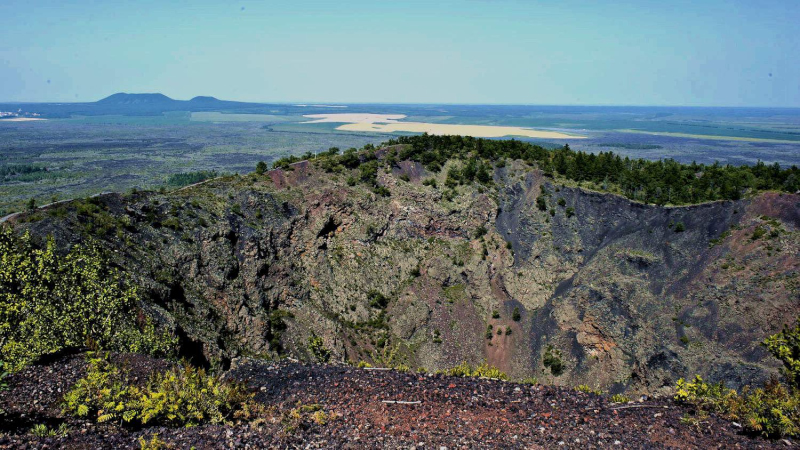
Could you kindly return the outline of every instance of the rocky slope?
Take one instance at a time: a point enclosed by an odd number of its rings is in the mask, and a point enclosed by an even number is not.
[[[642,205],[623,198],[562,184],[519,162],[495,169],[493,186],[459,186],[455,196],[421,182],[434,177],[442,187],[446,171],[429,173],[417,163],[405,161],[378,170],[378,183],[392,194],[384,198],[364,185],[347,183],[348,173],[327,173],[308,160],[261,175],[220,179],[170,193],[109,194],[85,201],[57,205],[14,219],[17,225],[41,237],[51,233],[62,246],[95,236],[111,251],[115,262],[142,285],[146,310],[174,329],[181,338],[183,356],[226,366],[238,356],[275,356],[279,351],[305,360],[321,356],[309,346],[310,338],[319,337],[334,361],[370,360],[378,364],[444,369],[465,361],[475,365],[487,361],[518,379],[534,376],[545,382],[566,386],[584,384],[614,392],[666,393],[678,378],[698,374],[736,386],[760,381],[777,372],[776,365],[759,346],[760,341],[800,315],[800,195],[766,193],[744,200],[674,208]],[[543,367],[545,353],[562,362],[563,374]]]

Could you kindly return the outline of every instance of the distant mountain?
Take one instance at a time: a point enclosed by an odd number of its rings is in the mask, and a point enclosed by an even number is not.
[[[232,102],[224,101],[220,100],[214,97],[208,96],[197,96],[188,101],[192,104],[203,105],[214,105],[228,103]]]
[[[174,105],[184,103],[173,99],[172,99],[161,93],[116,93],[100,100],[95,103],[105,105]]]

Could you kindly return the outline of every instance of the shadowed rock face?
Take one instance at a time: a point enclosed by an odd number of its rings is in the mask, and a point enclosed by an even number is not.
[[[736,386],[767,378],[778,367],[757,344],[800,314],[798,291],[800,196],[766,193],[747,200],[668,208],[635,204],[621,197],[561,185],[517,163],[496,170],[494,187],[461,186],[452,201],[421,181],[435,176],[443,186],[444,174],[429,174],[417,163],[401,162],[390,171],[378,170],[378,181],[392,192],[389,198],[378,197],[363,185],[349,187],[344,181],[349,174],[326,174],[305,161],[286,171],[273,171],[262,177],[218,180],[170,194],[107,195],[99,198],[101,215],[79,214],[77,205],[62,206],[67,214],[36,213],[25,225],[41,236],[54,233],[59,243],[77,242],[102,214],[111,218],[118,227],[100,237],[120,265],[143,286],[146,309],[177,330],[184,343],[185,356],[223,362],[240,355],[270,356],[279,351],[309,359],[308,338],[319,335],[337,359],[444,369],[465,361],[475,364],[487,361],[517,377],[537,376],[543,381],[566,385],[586,384],[615,391],[657,392],[682,377],[698,374]],[[565,373],[557,377],[543,368],[543,355],[548,346],[561,355]],[[545,196],[545,211],[536,206],[538,196]],[[765,229],[762,237],[753,239],[755,229]],[[388,299],[384,307],[376,292]]]

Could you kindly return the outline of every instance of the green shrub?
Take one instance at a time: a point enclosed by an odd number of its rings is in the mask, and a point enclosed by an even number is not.
[[[520,307],[515,307],[512,313],[512,320],[519,322],[521,319],[521,314],[519,308]]]
[[[536,199],[536,204],[537,208],[541,211],[546,211],[547,207],[546,200],[544,196],[538,196]]]
[[[754,235],[750,236],[750,240],[755,241],[756,241],[762,238],[766,233],[767,235],[767,229],[759,225],[759,227],[758,225],[754,231],[753,229],[753,234]]]
[[[587,385],[586,384],[577,385],[574,389],[579,392],[588,393],[598,395],[602,395],[602,391],[593,389]]]
[[[575,211],[573,207],[568,207],[567,209],[566,207],[565,214],[567,218],[569,218],[573,217],[575,215]]]
[[[494,319],[498,319],[500,318],[500,314],[498,310],[493,310],[491,318],[492,317]]]
[[[448,375],[460,377],[481,377],[505,380],[508,379],[507,375],[494,366],[490,366],[485,362],[478,367],[472,368],[467,362],[462,362],[462,363],[444,372]]]
[[[387,307],[389,302],[389,299],[377,290],[370,290],[367,295],[369,302],[370,307],[379,309],[383,309]]]
[[[433,188],[437,188],[437,183],[435,179],[431,178],[424,180],[422,184],[425,186],[429,186]]]
[[[676,233],[684,232],[685,230],[685,225],[682,223],[684,222],[676,222],[673,229]]]
[[[630,398],[626,396],[623,394],[615,394],[610,397],[610,401],[614,403],[626,403],[630,402]]]
[[[331,352],[324,346],[324,342],[322,338],[315,335],[313,335],[309,338],[308,345],[308,349],[311,354],[317,362],[322,363],[326,363],[330,360]]]
[[[732,389],[726,389],[723,383],[708,384],[698,375],[690,383],[682,379],[677,382],[675,400],[695,406],[700,413],[715,412],[730,419],[739,421],[748,432],[771,437],[789,436],[800,437],[800,318],[794,328],[785,326],[782,331],[769,337],[762,343],[772,355],[779,359],[784,365],[783,372],[787,382],[786,387],[773,378],[762,388],[751,389],[748,385],[739,393]]]
[[[786,379],[789,386],[795,390],[800,390],[800,317],[793,328],[784,325],[784,329],[780,332],[767,338],[762,344],[771,354],[782,362],[784,366],[782,372]]]
[[[793,437],[800,436],[800,393],[791,391],[773,379],[762,388],[753,389],[746,387],[739,393],[732,389],[725,388],[724,383],[708,384],[699,376],[695,376],[694,381],[688,382],[683,379],[677,381],[675,400],[696,407],[700,414],[714,412],[731,420],[739,421],[747,432],[772,437],[788,436]]]
[[[543,364],[545,368],[550,370],[551,374],[554,376],[559,376],[563,374],[564,368],[563,362],[561,359],[562,354],[560,350],[556,349],[551,345],[547,345],[543,358]]]
[[[259,161],[256,166],[255,170],[257,174],[261,175],[265,173],[268,169],[268,168],[267,164],[263,161]]]
[[[48,438],[63,437],[67,435],[69,431],[69,426],[65,423],[61,423],[58,428],[50,428],[45,424],[38,424],[33,427],[30,432],[33,436],[41,438]]]
[[[557,202],[558,205],[562,207],[564,207],[566,204],[566,200],[563,198],[559,198]]]
[[[478,239],[486,235],[487,233],[487,229],[485,226],[481,225],[477,227],[474,233],[474,239]]]
[[[64,348],[89,346],[108,350],[168,355],[174,350],[177,340],[170,334],[157,330],[152,320],[145,316],[142,320],[137,305],[139,297],[136,288],[124,279],[119,271],[108,264],[100,247],[94,244],[76,245],[65,255],[57,253],[54,240],[50,238],[43,249],[34,248],[28,233],[18,237],[9,227],[0,230],[0,295],[0,359],[6,362],[8,369],[15,371],[42,355],[55,352]]]
[[[233,420],[249,418],[258,408],[252,401],[253,394],[247,393],[242,386],[222,381],[219,377],[208,375],[204,370],[186,366],[152,374],[142,387],[133,384],[128,372],[111,363],[107,358],[95,358],[90,360],[86,376],[78,381],[64,397],[64,413],[79,417],[95,417],[98,423],[117,422],[121,424],[142,425],[191,426],[206,423],[229,423]]]

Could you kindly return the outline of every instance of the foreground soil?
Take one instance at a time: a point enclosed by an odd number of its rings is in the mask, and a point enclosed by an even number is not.
[[[139,438],[151,440],[154,435],[173,448],[456,448],[771,448],[797,445],[787,440],[773,441],[741,435],[735,424],[713,417],[693,426],[682,423],[681,418],[691,410],[667,399],[638,401],[625,404],[611,403],[607,398],[566,389],[489,380],[326,365],[312,365],[290,362],[238,361],[225,376],[246,384],[268,409],[262,421],[231,426],[210,425],[184,429],[157,427],[133,429],[64,417],[59,408],[61,397],[86,371],[86,357],[75,355],[29,368],[8,378],[10,390],[0,394],[0,408],[6,411],[0,430],[0,448],[140,448]],[[153,370],[163,370],[170,363],[135,355],[123,355],[115,358],[141,378]],[[38,438],[29,432],[36,423],[56,428],[64,422],[70,429],[65,437]],[[319,407],[324,414],[309,413]]]

